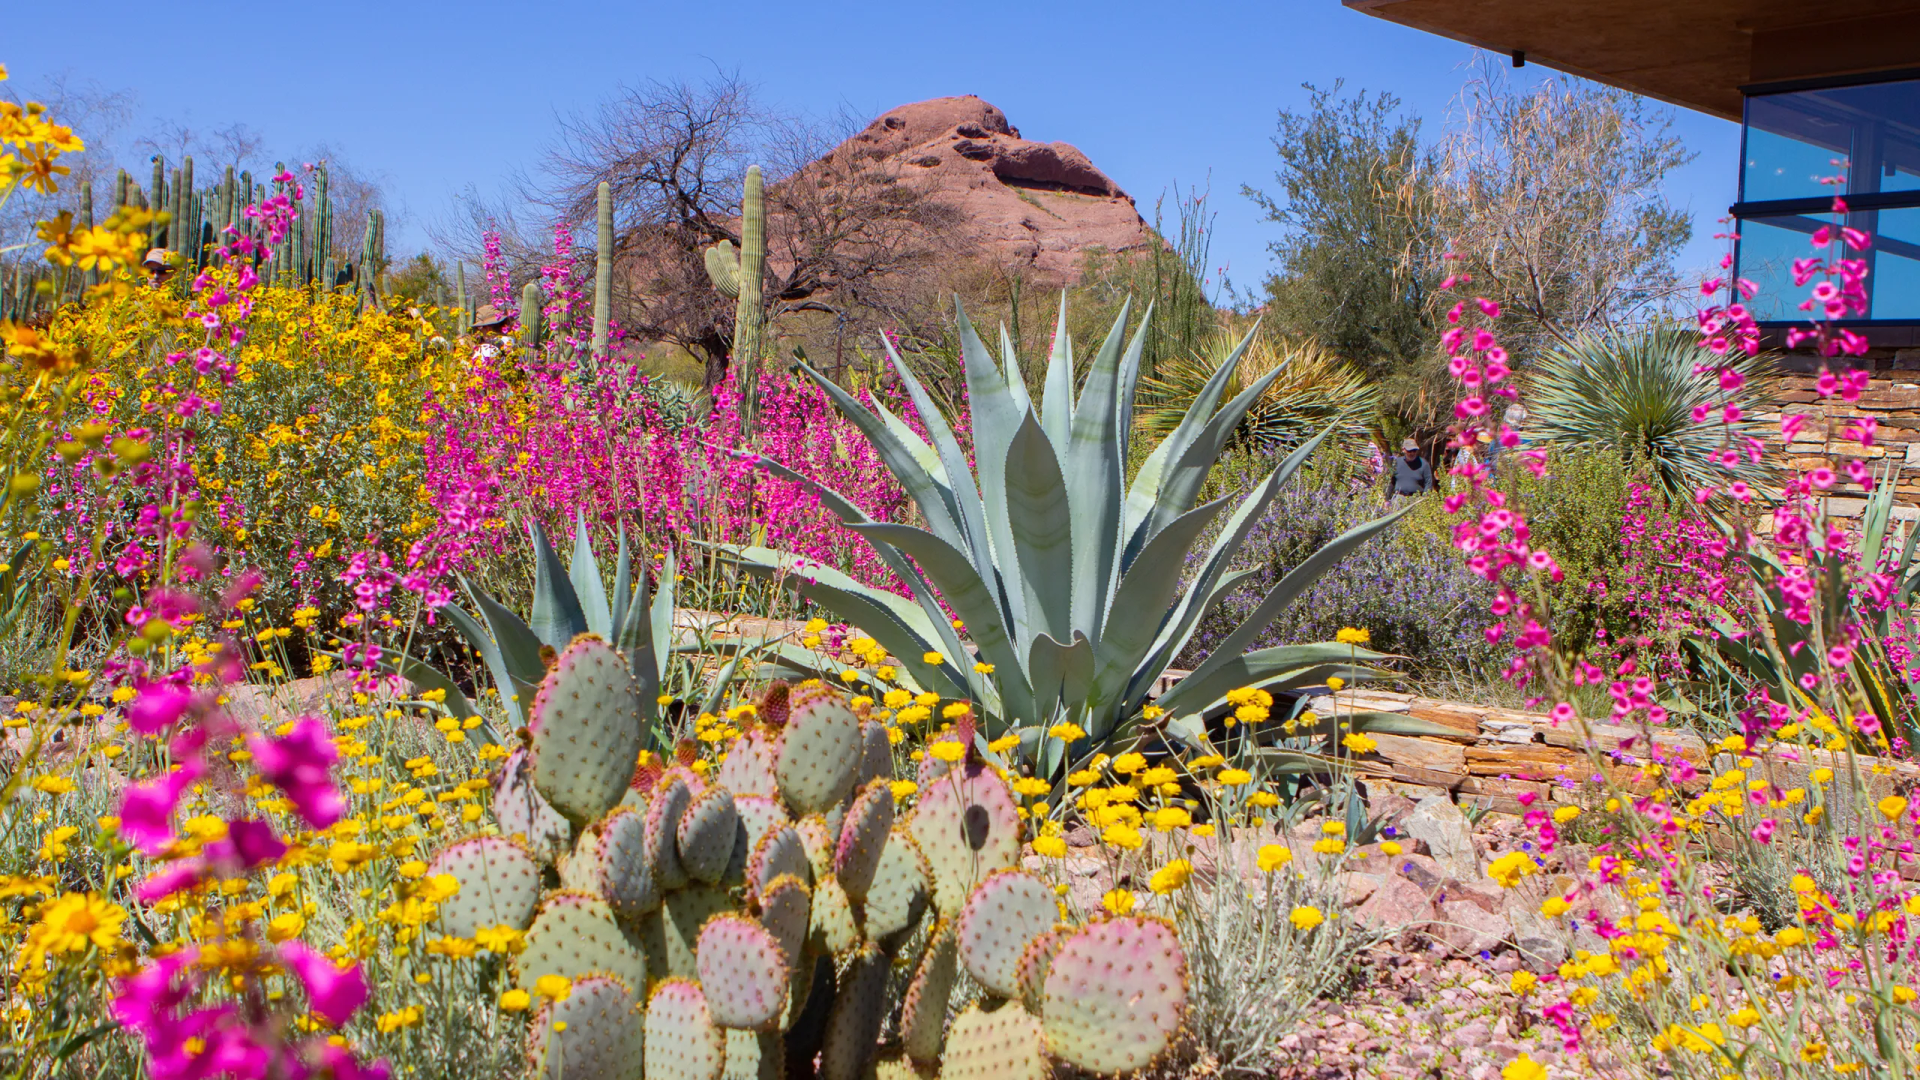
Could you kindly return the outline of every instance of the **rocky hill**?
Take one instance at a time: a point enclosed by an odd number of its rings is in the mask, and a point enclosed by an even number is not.
[[[1114,254],[1144,249],[1154,241],[1132,198],[1075,147],[1065,142],[1044,143],[1025,139],[1001,110],[974,95],[932,99],[891,109],[827,155],[828,160],[856,156],[880,164],[905,180],[920,180],[932,198],[955,209],[978,252],[1003,265],[1024,266],[1054,279],[1075,280],[1084,253],[1098,247]]]

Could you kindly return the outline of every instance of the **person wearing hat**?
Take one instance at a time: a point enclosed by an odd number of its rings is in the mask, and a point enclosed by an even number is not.
[[[1389,503],[1394,497],[1412,497],[1432,490],[1434,485],[1431,465],[1421,454],[1418,442],[1410,437],[1403,441],[1402,455],[1393,462],[1388,490]]]
[[[155,247],[148,251],[142,261],[142,266],[148,273],[148,283],[150,287],[159,288],[165,285],[176,269],[170,262],[170,253],[166,249]]]

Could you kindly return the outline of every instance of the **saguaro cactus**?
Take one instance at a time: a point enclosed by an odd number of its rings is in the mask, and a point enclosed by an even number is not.
[[[591,351],[586,363],[586,370],[590,378],[595,365],[608,354],[611,307],[611,288],[614,251],[612,199],[609,183],[602,182],[597,187],[596,249],[595,283]]]
[[[707,251],[706,266],[711,280],[722,295],[736,299],[733,360],[742,397],[743,419],[750,425],[756,411],[759,360],[765,331],[765,315],[762,289],[766,254],[764,184],[761,169],[756,165],[747,169],[742,202],[742,242],[737,254],[731,243],[724,240]]]

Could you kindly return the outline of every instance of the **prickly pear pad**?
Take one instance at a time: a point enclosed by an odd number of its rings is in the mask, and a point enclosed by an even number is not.
[[[735,911],[735,905],[727,893],[715,887],[696,883],[684,888],[668,893],[663,903],[662,942],[664,949],[664,973],[683,978],[698,977],[697,944],[700,929],[712,918]],[[656,965],[656,975],[662,972]]]
[[[809,682],[790,691],[788,719],[775,744],[775,773],[780,793],[796,817],[825,812],[843,799],[852,786],[861,758],[860,722],[838,693],[818,682]]]
[[[648,1001],[644,1029],[644,1073],[648,1080],[720,1080],[725,1064],[725,1040],[719,1028],[714,1025],[700,985],[686,979],[670,978],[657,985]]]
[[[761,795],[741,795],[736,792],[734,797],[736,809],[745,828],[747,840],[746,848],[749,856],[766,834],[774,829],[791,823],[784,809],[774,797]]]
[[[639,1080],[643,1036],[636,994],[618,977],[594,974],[574,981],[565,1000],[542,1004],[528,1029],[528,1065],[533,1076],[548,1080]]]
[[[792,826],[783,826],[764,835],[749,859],[746,874],[750,895],[757,896],[780,875],[792,875],[804,881],[812,880],[812,872],[800,836]]]
[[[725,1053],[726,1061],[723,1080],[784,1080],[785,1052],[784,1040],[780,1034],[728,1029],[725,1033]]]
[[[540,977],[550,974],[576,980],[591,973],[611,973],[632,986],[646,985],[646,957],[621,931],[604,901],[590,894],[562,891],[547,896],[526,935],[526,947],[514,963],[515,984],[520,988],[531,991]]]
[[[807,885],[799,877],[783,874],[762,891],[759,898],[759,919],[780,947],[783,959],[789,967],[795,966],[806,941],[810,922],[811,893]]]
[[[930,890],[930,876],[922,856],[906,828],[896,826],[887,839],[865,901],[866,927],[873,939],[885,944],[889,938],[907,931],[919,922],[925,910]]]
[[[875,780],[891,781],[894,777],[892,754],[892,745],[884,725],[876,721],[866,720],[861,723],[861,761],[856,775],[855,788],[863,787]]]
[[[886,780],[874,780],[858,793],[847,813],[834,852],[834,873],[855,904],[864,903],[876,873],[894,821],[895,811],[893,796]]]
[[[954,769],[928,785],[908,824],[912,835],[932,872],[935,906],[944,913],[957,913],[976,884],[995,871],[1016,865],[1020,848],[1020,824],[1014,796],[1004,780],[983,765],[971,764]]]
[[[885,954],[870,943],[858,952],[839,974],[838,989],[830,1014],[821,1053],[821,1076],[826,1080],[860,1080],[876,1050],[876,1041],[886,1013],[885,1002],[890,966]]]
[[[993,995],[1010,998],[1020,994],[1018,967],[1022,954],[1030,942],[1053,928],[1059,921],[1059,905],[1050,887],[1020,870],[1004,870],[991,875],[972,892],[957,921],[960,956],[969,974]]]
[[[722,1027],[760,1032],[775,1031],[787,1004],[790,971],[778,941],[764,926],[747,916],[729,914],[713,917],[700,931],[697,946],[697,963],[700,981],[713,1021]]]
[[[596,826],[599,837],[599,890],[617,916],[624,920],[635,920],[658,907],[662,894],[646,857],[646,816],[635,810],[616,810]]]
[[[601,638],[583,634],[567,646],[543,681],[529,713],[534,785],[553,807],[578,827],[601,816],[619,801],[628,786],[641,745],[642,729],[638,686],[622,657]]]
[[[522,845],[504,837],[478,836],[455,842],[436,855],[428,865],[428,875],[450,874],[460,882],[459,892],[439,903],[439,926],[447,936],[470,939],[480,930],[504,924],[524,931],[533,919],[542,888],[540,867]]]
[[[1146,1068],[1166,1049],[1184,1017],[1188,993],[1186,962],[1174,928],[1163,919],[1127,917],[1096,922],[1070,934],[1054,957],[1046,977],[1043,996],[1043,1029],[1050,1052],[1080,1068],[1108,1075]]]
[[[941,1080],[1045,1080],[1049,1073],[1040,1023],[1018,1002],[1004,1001],[996,1003],[974,1002],[955,1019],[948,1034],[941,1067]]]
[[[733,741],[727,748],[727,755],[714,775],[715,782],[734,792],[736,796],[753,795],[776,796],[778,792],[773,741],[764,731],[754,730],[746,733]]]
[[[1043,1006],[1045,981],[1054,956],[1071,930],[1063,926],[1044,933],[1030,942],[1021,955],[1017,971],[1021,999],[1031,1013],[1038,1014]]]
[[[951,921],[942,921],[933,931],[931,939],[904,997],[899,1028],[904,1050],[911,1060],[924,1065],[938,1064],[944,1043],[946,1013],[958,970],[956,933]]]
[[[646,825],[646,849],[648,862],[656,883],[663,890],[672,890],[685,885],[688,879],[678,853],[678,828],[694,796],[678,774],[669,773],[656,789],[648,807]]]
[[[678,826],[678,850],[680,863],[692,878],[711,884],[720,882],[733,853],[739,827],[739,817],[733,795],[723,787],[714,786],[706,790],[691,801]]]
[[[524,748],[513,751],[504,762],[493,792],[492,808],[503,835],[520,838],[537,861],[552,864],[571,844],[572,828],[568,821],[548,803],[533,786],[531,766]]]
[[[815,881],[811,909],[810,941],[815,949],[839,957],[851,952],[863,942],[864,936],[850,900],[835,878],[829,875]]]

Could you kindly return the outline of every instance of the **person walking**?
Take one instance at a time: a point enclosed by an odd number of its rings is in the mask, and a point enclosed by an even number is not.
[[[1409,438],[1403,441],[1403,454],[1393,462],[1388,489],[1388,502],[1397,497],[1410,497],[1432,491],[1434,485],[1431,464],[1421,455],[1419,445],[1416,440]]]

